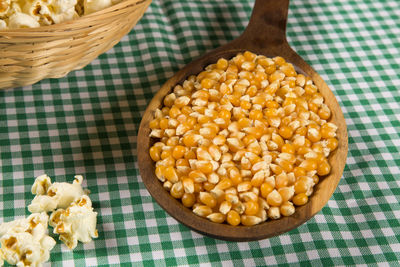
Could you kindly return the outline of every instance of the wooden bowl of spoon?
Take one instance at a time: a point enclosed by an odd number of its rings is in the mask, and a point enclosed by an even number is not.
[[[322,78],[290,47],[286,39],[286,24],[289,4],[289,0],[276,1],[272,0],[256,0],[250,21],[242,35],[233,41],[208,53],[202,57],[188,64],[165,83],[149,104],[141,121],[138,137],[138,153],[139,167],[142,179],[149,192],[161,207],[177,220],[195,231],[214,238],[235,241],[245,241],[258,240],[282,234],[295,228],[309,220],[324,207],[334,192],[340,180],[345,165],[348,148],[348,138],[345,120],[339,105],[334,95]],[[199,73],[208,65],[214,63],[220,58],[230,59],[238,53],[246,50],[269,57],[281,56],[294,65],[296,71],[310,77],[319,89],[332,113],[330,121],[338,126],[337,135],[339,142],[338,148],[328,157],[332,168],[330,174],[324,178],[314,187],[314,191],[306,205],[298,207],[293,215],[276,220],[270,220],[254,226],[233,226],[226,224],[217,224],[196,215],[189,209],[183,206],[180,201],[176,200],[164,189],[162,183],[155,177],[155,165],[149,155],[149,149],[154,142],[149,136],[150,132],[149,123],[153,118],[154,111],[162,106],[163,98],[172,91],[173,87],[182,82],[188,77]]]

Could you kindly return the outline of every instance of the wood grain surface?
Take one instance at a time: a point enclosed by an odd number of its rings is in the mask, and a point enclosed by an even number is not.
[[[220,47],[187,65],[165,83],[151,101],[146,110],[141,122],[138,137],[138,157],[140,173],[144,183],[150,193],[160,206],[164,209],[173,217],[185,225],[198,232],[214,238],[235,241],[243,241],[258,240],[282,234],[295,228],[309,220],[325,206],[335,190],[341,178],[347,157],[348,141],[346,123],[339,105],[334,95],[322,78],[288,45],[286,38],[286,28],[289,0],[256,0],[248,26],[241,36],[228,44]],[[330,120],[338,126],[337,137],[339,141],[339,147],[329,156],[329,161],[332,167],[331,173],[327,176],[321,178],[319,183],[314,188],[314,192],[306,205],[296,208],[296,212],[291,216],[282,218],[278,220],[269,220],[256,226],[232,226],[225,224],[217,224],[196,215],[189,209],[185,207],[165,190],[154,174],[155,166],[148,153],[150,147],[156,141],[149,137],[150,132],[149,123],[153,118],[155,109],[161,107],[164,96],[172,91],[174,86],[184,81],[188,76],[197,74],[206,66],[215,62],[220,58],[230,59],[238,53],[246,50],[270,57],[281,56],[294,65],[297,71],[311,77],[325,99],[325,103],[332,110],[332,116]]]

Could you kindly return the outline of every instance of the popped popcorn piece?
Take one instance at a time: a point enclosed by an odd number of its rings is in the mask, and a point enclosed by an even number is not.
[[[73,19],[79,17],[75,10],[75,5],[77,4],[77,0],[46,0],[48,1],[40,0],[31,0],[26,2],[23,8],[23,12],[34,18],[42,25],[50,25],[56,23]]]
[[[7,13],[9,9],[11,4],[11,0],[1,0],[0,3],[0,16],[2,16],[6,14],[7,14]]]
[[[36,194],[35,198],[33,199],[31,204],[28,206],[28,210],[33,213],[34,212],[40,212],[44,211],[46,212],[53,211],[58,208],[66,208],[74,201],[83,195],[87,193],[83,190],[81,185],[84,178],[80,175],[76,175],[74,180],[72,184],[63,182],[61,183],[55,182],[51,184],[50,178],[46,175],[42,175],[37,177],[32,187],[32,194]]]
[[[117,3],[121,2],[121,0],[23,0],[0,0],[0,30],[4,29],[25,28],[31,28],[50,25],[78,18],[80,16],[92,13],[111,6]]]
[[[0,20],[0,30],[8,28],[7,27],[7,25],[5,21],[1,19]]]
[[[85,0],[84,3],[84,14],[90,14],[108,7],[112,5],[112,1],[110,0]]]
[[[65,243],[71,250],[77,246],[77,242],[80,241],[84,243],[90,242],[94,238],[98,238],[98,232],[96,228],[97,217],[97,212],[93,212],[92,203],[90,199],[87,195],[83,195],[71,204],[66,210],[62,209],[58,209],[51,214],[49,223],[55,230],[52,232],[60,235],[59,239]]]
[[[39,27],[40,25],[34,18],[24,13],[17,12],[9,17],[9,22],[8,26],[10,29],[21,28],[32,28]]]
[[[26,218],[0,224],[0,242],[1,246],[0,251],[0,262],[1,266],[4,259],[9,263],[19,266],[40,266],[49,259],[49,253],[56,243],[56,241],[47,234],[47,228],[49,216],[44,212],[42,213],[35,213]]]

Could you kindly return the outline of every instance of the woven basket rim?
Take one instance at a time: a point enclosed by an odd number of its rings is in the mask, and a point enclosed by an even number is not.
[[[22,33],[26,34],[33,33],[38,33],[42,32],[45,33],[57,31],[68,30],[70,29],[70,25],[74,25],[82,22],[87,20],[91,20],[94,17],[116,11],[117,10],[125,8],[133,4],[138,5],[148,2],[153,0],[124,0],[121,2],[106,8],[87,15],[85,15],[75,19],[66,21],[51,25],[42,26],[34,28],[9,29],[0,30],[0,37],[8,35],[18,34]]]

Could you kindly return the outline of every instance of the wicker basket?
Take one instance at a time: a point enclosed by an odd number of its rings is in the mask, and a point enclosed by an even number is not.
[[[70,71],[82,68],[88,64],[102,53],[108,50],[118,43],[123,36],[129,32],[142,16],[152,0],[126,0],[120,3],[100,11],[69,21],[58,24],[36,28],[0,31],[0,88],[6,88],[29,85],[45,78],[59,78],[67,75]]]

